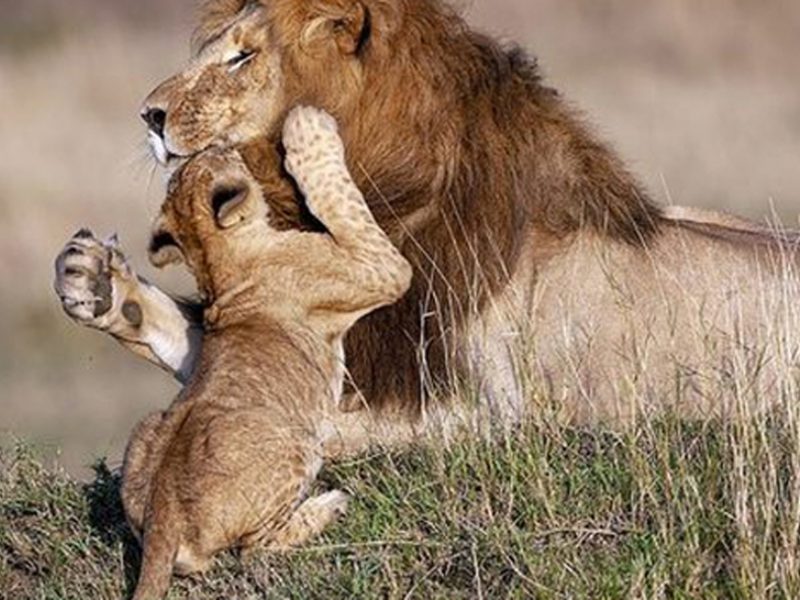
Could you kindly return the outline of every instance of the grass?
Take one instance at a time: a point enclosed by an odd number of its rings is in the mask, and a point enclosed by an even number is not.
[[[285,555],[266,554],[244,566],[229,554],[204,578],[176,581],[171,598],[527,598],[531,597],[652,598],[792,598],[800,593],[798,530],[800,523],[800,480],[798,432],[787,418],[759,417],[757,421],[722,424],[691,424],[667,419],[624,433],[601,433],[535,424],[501,440],[468,442],[399,454],[380,454],[328,468],[319,486],[345,489],[355,496],[347,517],[310,546]],[[3,455],[0,482],[0,596],[7,598],[119,598],[130,592],[138,569],[139,551],[126,529],[118,497],[119,477],[100,463],[93,483],[84,484],[43,468],[29,448],[21,444]]]

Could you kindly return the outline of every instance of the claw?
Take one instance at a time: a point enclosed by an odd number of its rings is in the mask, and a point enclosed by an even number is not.
[[[111,270],[116,272],[124,277],[131,277],[133,274],[133,270],[125,256],[121,251],[119,243],[114,246],[109,248],[109,267]]]
[[[115,232],[108,237],[104,242],[105,246],[113,250],[120,250],[121,245],[118,233]]]
[[[86,228],[82,228],[72,237],[82,239],[90,239],[94,237],[93,233],[90,229]]]
[[[117,233],[112,233],[103,243],[104,247],[109,251],[109,264],[110,268],[126,275],[130,275],[132,271],[131,268],[121,250],[121,244],[119,236]]]

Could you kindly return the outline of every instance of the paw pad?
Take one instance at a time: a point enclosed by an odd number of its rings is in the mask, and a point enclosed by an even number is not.
[[[118,248],[118,242],[113,238],[106,242],[99,241],[89,229],[81,229],[70,240],[55,261],[55,289],[64,310],[72,319],[86,325],[103,328],[105,318],[114,307],[114,278],[129,275],[129,270]]]

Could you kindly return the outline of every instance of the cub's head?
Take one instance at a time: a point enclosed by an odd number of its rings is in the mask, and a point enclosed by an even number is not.
[[[386,22],[387,4],[382,0],[366,0],[372,8],[360,0],[210,0],[206,4],[193,58],[184,70],[160,85],[145,101],[142,111],[153,153],[162,164],[187,158],[212,146],[228,146],[245,143],[259,137],[277,138],[283,116],[291,107],[300,102],[321,106],[341,115],[357,100],[363,77],[363,60],[376,33],[377,24]]]
[[[199,289],[209,301],[230,290],[252,275],[262,258],[265,246],[275,241],[282,233],[270,223],[269,209],[258,182],[252,176],[238,152],[230,150],[211,149],[191,159],[174,174],[168,186],[167,197],[153,226],[149,250],[151,263],[160,268],[172,263],[185,262],[197,280]]]

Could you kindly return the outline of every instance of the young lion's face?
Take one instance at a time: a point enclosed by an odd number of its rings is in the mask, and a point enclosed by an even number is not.
[[[200,290],[206,297],[220,294],[239,284],[241,279],[252,273],[263,246],[270,243],[281,233],[270,225],[267,205],[259,186],[236,151],[211,149],[190,160],[174,174],[169,184],[167,197],[154,224],[150,247],[150,261],[159,268],[171,263],[185,262],[196,278]]]
[[[204,22],[199,50],[186,69],[164,82],[145,101],[141,115],[147,124],[149,141],[156,159],[163,164],[178,163],[212,146],[229,147],[246,143],[259,138],[277,136],[283,116],[297,102],[323,106],[335,112],[355,93],[360,71],[359,57],[371,31],[371,16],[358,0],[307,2],[303,0],[216,0],[208,3],[207,10],[216,11],[214,19]],[[336,97],[323,97],[332,92]]]

